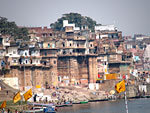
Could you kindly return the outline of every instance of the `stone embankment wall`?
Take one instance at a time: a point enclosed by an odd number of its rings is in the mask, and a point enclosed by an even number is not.
[[[120,81],[116,80],[106,80],[102,83],[100,83],[99,87],[100,85],[99,89],[102,91],[108,91],[108,92],[112,90],[115,90],[115,85]]]
[[[127,86],[126,87],[127,97],[130,98],[138,96],[138,86],[133,85],[129,85]]]
[[[150,84],[146,84],[142,86],[146,86],[146,91],[142,91],[142,89],[140,92],[139,88],[139,85],[130,85],[126,86],[127,96],[129,98],[135,97],[146,96],[150,96]]]

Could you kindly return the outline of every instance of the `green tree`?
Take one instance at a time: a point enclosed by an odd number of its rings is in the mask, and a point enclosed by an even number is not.
[[[57,31],[62,31],[63,29],[62,30],[63,26],[63,20],[68,20],[69,23],[75,23],[76,27],[80,27],[80,28],[85,25],[87,25],[90,30],[94,31],[94,26],[96,25],[96,21],[95,21],[89,17],[85,16],[80,15],[82,14],[74,13],[71,13],[67,14],[62,14],[64,15],[55,22],[51,24],[50,23],[51,28]]]
[[[16,31],[16,37],[15,35],[16,38],[14,39],[22,39],[26,41],[30,40],[29,39],[28,34],[28,29],[26,28],[18,28]]]
[[[18,39],[29,40],[28,35],[28,29],[26,28],[19,28],[16,24],[15,22],[10,22],[6,19],[8,18],[2,17],[0,17],[0,33],[3,35],[7,35],[5,34],[10,35],[12,35],[10,36],[15,38],[13,39]]]

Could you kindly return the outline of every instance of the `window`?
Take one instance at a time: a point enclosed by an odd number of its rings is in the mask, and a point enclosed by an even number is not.
[[[43,37],[45,37],[47,35],[43,33],[42,36]]]
[[[125,57],[126,56],[122,55],[122,61],[125,61]]]
[[[54,61],[54,64],[56,64],[56,61]]]
[[[94,45],[90,44],[91,47]]]
[[[17,62],[16,59],[12,62],[16,63]]]
[[[25,56],[27,56],[27,53],[25,51]]]
[[[48,48],[50,48],[50,44],[48,44]]]
[[[112,35],[112,38],[114,38],[114,35]]]
[[[47,56],[47,53],[45,51],[45,56]]]
[[[105,53],[106,51],[105,47],[104,46],[103,49]]]
[[[48,34],[51,36],[52,36],[52,33]]]
[[[83,26],[83,29],[85,29],[85,26]]]
[[[27,59],[26,61],[26,65],[28,63]]]
[[[63,51],[63,54],[66,54],[66,51]]]
[[[16,54],[16,51],[13,51],[13,54]]]
[[[71,48],[71,44],[70,42],[70,46]]]

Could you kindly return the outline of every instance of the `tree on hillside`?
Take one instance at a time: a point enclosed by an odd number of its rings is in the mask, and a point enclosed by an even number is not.
[[[18,30],[16,32],[16,38],[14,39],[22,39],[26,41],[30,40],[29,39],[28,33],[28,29],[26,28],[18,28]]]
[[[71,13],[67,14],[62,14],[64,15],[60,18],[54,23],[50,24],[51,28],[58,31],[64,30],[62,29],[63,27],[63,20],[68,20],[69,23],[75,23],[76,28],[77,27],[81,27],[80,28],[84,25],[87,25],[88,26],[90,30],[94,31],[94,26],[96,25],[96,21],[95,21],[89,17],[85,16],[80,15],[82,14],[74,13]]]
[[[26,28],[19,28],[16,24],[15,22],[10,22],[6,19],[8,18],[0,17],[0,33],[3,35],[10,35],[10,36],[15,38],[13,39],[18,39],[29,40],[28,35],[28,29]]]

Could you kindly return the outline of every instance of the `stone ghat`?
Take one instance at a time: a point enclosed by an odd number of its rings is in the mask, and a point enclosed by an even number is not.
[[[44,97],[45,94],[45,98],[41,98],[40,97],[39,95],[37,98],[37,102],[42,102],[44,101],[46,103],[53,103],[58,104],[63,103],[69,101],[74,102],[72,103],[77,103],[83,101],[90,101],[103,100],[108,98],[109,96],[109,94],[107,92],[103,91],[95,90],[91,90],[85,87],[75,86],[70,86],[66,87],[61,87],[58,89],[50,89],[43,91],[43,97]],[[36,91],[34,92],[38,95],[42,92]],[[46,95],[49,95],[50,97],[49,99],[48,96],[46,101],[46,99]]]

